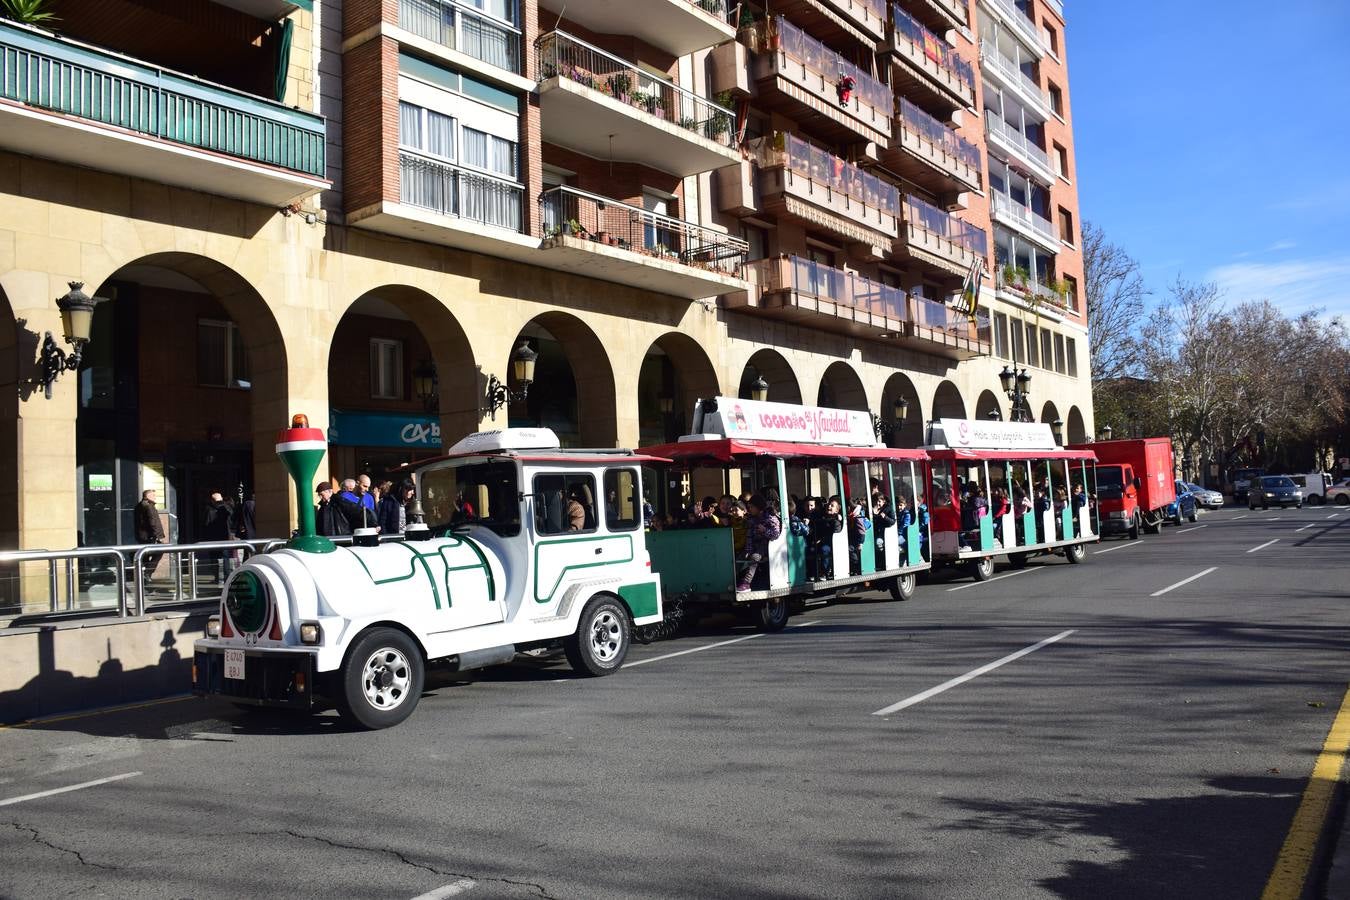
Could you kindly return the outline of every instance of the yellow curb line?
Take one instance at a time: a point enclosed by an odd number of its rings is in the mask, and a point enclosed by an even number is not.
[[[1350,744],[1350,688],[1345,696],[1315,764],[1286,838],[1262,895],[1262,900],[1298,900],[1302,895],[1315,851],[1324,829],[1331,803]]]
[[[137,709],[194,699],[194,695],[186,694],[142,702],[111,706],[69,714],[33,719],[18,723],[10,724],[0,724],[0,730],[8,730],[29,728],[46,724],[84,718],[92,716]]]

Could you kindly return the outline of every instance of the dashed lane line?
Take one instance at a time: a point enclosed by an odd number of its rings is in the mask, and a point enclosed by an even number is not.
[[[1247,518],[1250,514],[1244,514],[1233,517],[1230,521],[1235,521]]]
[[[752,634],[687,649],[631,662],[625,662],[623,668],[627,669],[730,645],[766,636],[767,632],[757,632]],[[819,624],[819,619],[795,623],[790,623],[789,627],[804,627]]]
[[[873,716],[884,717],[915,705],[1034,652],[1074,634],[1077,629],[1070,629],[1055,635],[931,688],[873,712]]]
[[[1106,553],[1125,548],[1141,546],[1141,542],[1136,540],[1131,542],[1118,544],[1114,546],[1099,550],[1093,551],[1094,555]]]
[[[1304,531],[1315,527],[1315,523],[1311,523],[1299,528],[1295,530],[1296,533]]]
[[[1016,570],[1000,575],[989,578],[985,582],[977,581],[953,587],[947,589],[948,592],[958,591],[977,586],[981,584],[1004,579],[1036,570],[1032,569],[1023,569],[1021,570]]]
[[[140,776],[142,772],[136,771],[68,786],[0,800],[0,807],[12,805],[24,802],[97,786]]]
[[[1151,594],[1150,597],[1159,597],[1185,585],[1195,581],[1217,570],[1218,567],[1210,567],[1198,573]]]
[[[1198,525],[1191,527],[1180,530],[1175,533],[1182,534],[1201,529],[1202,528],[1207,527],[1207,525]]]
[[[1276,538],[1261,544],[1246,551],[1246,553],[1253,553],[1277,543],[1280,539]]]
[[[442,900],[465,893],[475,887],[476,883],[472,878],[463,878],[417,896],[412,900]]]

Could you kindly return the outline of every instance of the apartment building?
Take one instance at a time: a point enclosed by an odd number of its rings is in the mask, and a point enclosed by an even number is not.
[[[1031,372],[1032,416],[1063,423],[1070,441],[1092,433],[1062,9],[1056,0],[798,0],[767,6],[711,0],[102,0],[51,0],[54,22],[0,22],[0,364],[8,388],[0,405],[0,463],[19,475],[0,489],[0,546],[56,547],[133,541],[132,510],[144,489],[158,489],[173,539],[197,538],[208,494],[255,495],[261,532],[283,535],[295,510],[271,442],[293,412],[330,432],[329,475],[387,474],[480,428],[539,423],[574,445],[642,445],[682,433],[697,396],[738,395],[871,410],[886,441],[917,445],[929,419],[1009,414],[999,375],[1010,364]],[[97,299],[79,360],[54,356],[80,320],[61,311],[86,294]],[[513,374],[522,353],[537,358],[528,389]]]

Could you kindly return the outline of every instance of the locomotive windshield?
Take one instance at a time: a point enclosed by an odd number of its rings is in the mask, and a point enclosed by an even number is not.
[[[521,527],[519,490],[516,464],[505,461],[490,461],[432,468],[422,471],[418,477],[421,502],[427,523],[434,533],[441,533],[454,526],[481,525],[504,537],[519,535]]]

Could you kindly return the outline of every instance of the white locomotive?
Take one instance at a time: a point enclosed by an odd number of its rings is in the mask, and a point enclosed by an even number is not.
[[[418,499],[429,527],[415,521],[403,540],[378,543],[373,534],[357,536],[354,547],[338,547],[314,533],[309,487],[326,447],[323,434],[299,417],[276,445],[295,482],[301,513],[300,531],[284,549],[252,557],[226,582],[220,610],[194,648],[194,691],[252,704],[312,709],[334,705],[354,723],[367,728],[392,727],[412,713],[421,695],[427,663],[438,660],[462,671],[507,662],[519,651],[562,643],[568,660],[578,673],[604,676],[622,667],[634,628],[662,620],[660,577],[652,571],[643,536],[641,464],[652,460],[629,451],[563,450],[549,429],[511,429],[470,435],[417,472]]]

